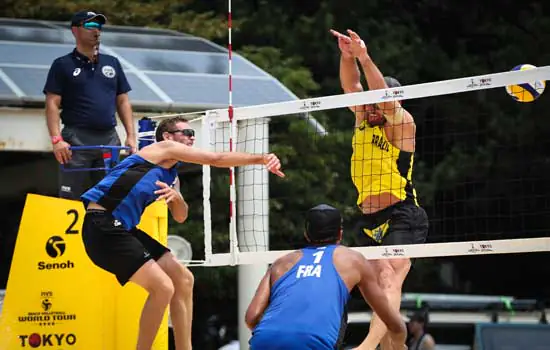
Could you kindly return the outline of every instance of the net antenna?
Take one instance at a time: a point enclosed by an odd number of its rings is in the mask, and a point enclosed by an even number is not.
[[[230,125],[229,134],[229,151],[232,152],[235,150],[234,140],[236,140],[238,136],[237,131],[237,120],[234,116],[233,99],[232,68],[232,1],[228,0],[228,107],[227,112]],[[235,171],[235,167],[229,167],[229,174],[230,198],[229,208],[230,224],[229,232],[230,238],[230,253],[232,258],[231,265],[237,264],[238,255],[239,251],[237,233],[236,202]]]
[[[550,80],[550,66],[543,66],[535,69],[520,71],[510,71],[383,89],[335,95],[284,102],[232,108],[231,102],[229,109],[217,109],[206,111],[205,116],[202,120],[202,137],[205,145],[210,145],[210,149],[219,151],[219,140],[223,139],[222,143],[226,146],[227,135],[220,126],[229,124],[229,149],[235,150],[234,142],[237,138],[237,121],[240,129],[250,122],[255,123],[282,116],[301,117],[305,113],[361,105],[445,95],[465,93],[475,91],[502,88],[503,95],[506,86],[541,80]],[[516,253],[550,251],[550,237],[541,238],[509,239],[423,244],[425,245],[400,245],[380,247],[356,247],[355,249],[371,259],[434,257],[489,254]],[[221,266],[239,264],[269,264],[291,250],[268,251],[243,251],[243,243],[239,252],[239,245],[246,236],[241,230],[241,223],[237,233],[235,203],[237,199],[240,205],[242,199],[236,197],[234,170],[230,169],[231,183],[231,215],[229,253],[213,253],[211,241],[212,230],[210,219],[211,210],[210,203],[210,167],[203,166],[203,179],[204,191],[203,202],[204,206],[206,265],[213,266]],[[245,134],[241,130],[239,144],[258,142],[258,134],[248,130]],[[247,202],[259,199],[247,193],[245,188],[241,193],[242,184],[239,179],[239,196],[244,195]],[[267,182],[260,184],[254,180],[252,188],[262,187],[262,196],[267,193]],[[258,224],[252,223],[255,230]],[[252,212],[260,209],[253,207]]]

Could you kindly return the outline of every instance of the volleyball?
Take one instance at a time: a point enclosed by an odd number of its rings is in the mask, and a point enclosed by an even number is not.
[[[544,92],[545,86],[545,80],[539,80],[533,82],[506,86],[506,90],[509,95],[515,100],[519,102],[531,102],[535,100]],[[517,66],[512,69],[512,71],[527,70],[536,68],[536,66],[528,64],[523,64]]]

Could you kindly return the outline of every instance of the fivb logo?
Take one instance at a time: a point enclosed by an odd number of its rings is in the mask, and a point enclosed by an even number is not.
[[[19,335],[21,347],[26,347],[37,348],[41,346],[51,346],[74,345],[77,340],[76,335],[71,333],[67,334],[62,333],[60,334],[42,334],[34,333],[29,335]]]

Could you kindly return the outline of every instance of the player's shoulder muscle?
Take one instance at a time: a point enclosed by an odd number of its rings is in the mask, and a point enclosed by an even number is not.
[[[273,267],[278,266],[286,265],[289,263],[295,262],[299,260],[299,259],[302,255],[303,254],[301,250],[297,250],[283,256],[279,258],[273,263]]]
[[[174,141],[161,141],[149,145],[144,147],[138,151],[138,155],[150,162],[157,164],[169,158],[170,158],[170,148],[174,146]]]
[[[355,250],[345,246],[339,245],[341,246],[336,247],[335,252],[335,253],[338,257],[343,256],[341,257],[345,257],[348,259],[356,259],[363,256],[360,253]]]
[[[272,276],[278,278],[289,270],[294,265],[298,262],[302,255],[302,251],[298,250],[287,254],[277,259],[271,266]]]

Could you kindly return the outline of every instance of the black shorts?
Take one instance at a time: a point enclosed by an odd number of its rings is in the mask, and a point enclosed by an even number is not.
[[[421,244],[425,242],[428,234],[429,226],[428,217],[424,209],[409,201],[403,201],[375,213],[362,215],[356,225],[356,229],[359,233],[359,244],[363,246],[396,245]]]
[[[64,171],[60,170],[59,177],[59,197],[67,199],[79,200],[79,197],[88,189],[103,179],[105,175],[105,171],[101,170],[87,171]],[[72,146],[103,145],[120,146],[120,140],[115,129],[103,131],[97,131],[65,126],[61,134],[64,140]],[[63,166],[67,169],[99,168],[104,167],[103,152],[108,150],[74,150],[70,161]]]
[[[123,228],[120,222],[114,219],[110,213],[100,210],[88,210],[85,215],[82,231],[82,235],[84,246],[88,256],[95,265],[115,275],[121,285],[125,285],[135,272],[151,259],[157,260],[170,250],[146,233],[136,228],[129,231]]]

